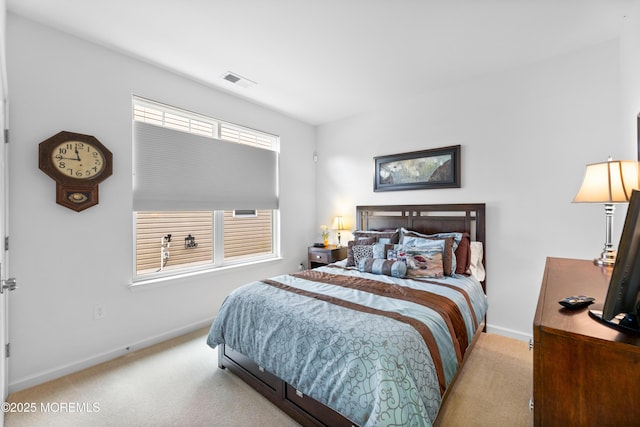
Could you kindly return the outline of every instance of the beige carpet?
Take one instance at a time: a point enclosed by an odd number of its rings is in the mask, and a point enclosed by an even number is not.
[[[497,426],[528,427],[533,426],[533,412],[529,410],[529,402],[533,395],[533,351],[528,350],[528,343],[493,334],[483,334],[477,342],[440,410],[435,426],[441,427],[456,426],[493,427]]]
[[[229,372],[217,369],[217,354],[205,344],[205,329],[184,336],[71,375],[10,395],[8,401],[16,408],[36,409],[32,412],[5,413],[5,427],[63,426],[67,427],[132,426],[297,426],[295,422]],[[532,426],[532,417],[528,405],[532,387],[532,356],[525,343],[490,334],[482,335],[441,411],[437,426]]]

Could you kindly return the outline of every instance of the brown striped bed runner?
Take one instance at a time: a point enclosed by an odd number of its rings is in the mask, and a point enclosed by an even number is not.
[[[386,297],[394,298],[416,303],[431,308],[440,314],[445,321],[451,335],[458,360],[460,364],[468,343],[466,327],[461,312],[455,303],[447,298],[429,292],[381,282],[359,277],[338,275],[314,270],[307,270],[302,272],[290,275],[302,279],[355,289]],[[441,358],[435,338],[429,328],[423,323],[416,319],[393,312],[385,311],[342,300],[338,298],[293,287],[274,280],[262,280],[263,283],[288,291],[359,311],[388,317],[401,321],[410,325],[420,333],[431,354],[439,381],[440,394],[444,393],[446,386],[446,381]]]
[[[478,321],[475,314],[470,298],[468,294],[465,290],[451,284],[439,282],[432,280],[423,279],[419,279],[413,278],[414,281],[436,285],[448,288],[458,292],[464,297],[468,307],[474,323],[474,329],[477,329],[478,325]]]
[[[350,288],[371,293],[376,295],[398,299],[419,304],[432,309],[441,315],[447,326],[453,341],[459,364],[469,343],[466,325],[462,313],[455,302],[446,297],[426,291],[389,283],[353,276],[346,276],[333,274],[315,270],[308,270],[291,275],[303,279]],[[428,281],[432,284],[441,284],[434,281]]]

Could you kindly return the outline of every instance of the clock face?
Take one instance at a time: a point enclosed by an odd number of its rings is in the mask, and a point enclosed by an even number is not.
[[[98,149],[89,143],[80,141],[68,140],[53,147],[51,151],[51,162],[60,174],[76,179],[90,179],[99,175],[104,170],[105,164],[105,158],[103,153]]]

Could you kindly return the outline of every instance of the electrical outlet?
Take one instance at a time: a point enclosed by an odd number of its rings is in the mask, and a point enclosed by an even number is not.
[[[94,320],[98,320],[104,318],[106,315],[106,308],[104,304],[98,304],[94,306]]]

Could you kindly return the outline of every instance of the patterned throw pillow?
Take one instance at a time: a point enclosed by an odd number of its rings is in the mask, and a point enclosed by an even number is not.
[[[359,261],[358,266],[359,271],[402,278],[406,275],[407,269],[405,262],[399,261],[370,258],[364,258]]]
[[[403,228],[400,229],[400,243],[404,244],[416,239],[422,238],[433,239],[439,239],[452,238],[453,240],[451,250],[451,268],[449,268],[448,258],[444,260],[445,275],[450,275],[454,273],[460,274],[464,271],[468,269],[468,258],[467,256],[469,235],[468,233],[454,232],[439,233],[427,235]],[[463,265],[459,265],[458,259],[460,255]]]
[[[416,250],[438,246],[442,248],[443,258],[443,265],[444,275],[450,276],[454,273],[456,268],[453,247],[454,239],[450,237],[440,239],[436,238],[404,237],[402,245],[405,248],[411,248]]]
[[[352,240],[348,242],[347,262],[346,266],[355,266],[356,264],[354,258],[353,248],[356,246],[366,245],[370,245],[375,244],[376,240],[373,236],[368,238],[357,238],[356,240]]]
[[[360,260],[367,258],[373,258],[373,245],[354,245],[353,248],[353,252],[355,265],[359,265]]]
[[[355,259],[354,254],[354,249],[356,246],[373,245],[373,255],[367,255],[376,258],[386,258],[386,253],[387,249],[398,243],[400,234],[398,229],[392,230],[383,230],[379,231],[373,230],[356,230],[353,232],[354,240],[348,242],[347,266],[357,266],[358,260]],[[360,259],[363,254],[369,254],[369,249],[358,249],[361,254]]]
[[[409,248],[405,250],[407,266],[407,276],[417,278],[441,278],[444,276],[442,247],[434,246],[430,248],[418,249],[413,249]]]

